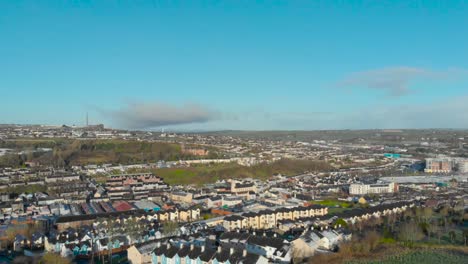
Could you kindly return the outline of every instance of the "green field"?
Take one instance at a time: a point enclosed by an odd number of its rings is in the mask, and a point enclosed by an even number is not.
[[[197,166],[186,168],[179,168],[159,169],[152,171],[157,175],[163,177],[166,182],[173,185],[176,184],[194,184],[201,185],[207,183],[212,183],[221,179],[244,178],[251,178],[264,180],[269,178],[273,175],[278,173],[290,176],[295,175],[309,171],[325,171],[330,169],[330,167],[327,163],[319,161],[301,160],[281,160],[270,164],[261,164],[249,167],[242,166],[235,163],[223,164],[216,164]]]
[[[347,208],[353,207],[353,203],[345,201],[335,200],[323,200],[321,201],[312,201],[309,203],[316,204],[326,206],[328,207]]]
[[[468,263],[468,256],[461,253],[454,253],[438,251],[433,251],[424,250],[420,251],[413,251],[409,253],[387,257],[381,260],[375,261],[357,261],[347,262],[350,264],[417,264],[421,263],[428,264],[437,264],[441,263],[448,264],[455,264]]]

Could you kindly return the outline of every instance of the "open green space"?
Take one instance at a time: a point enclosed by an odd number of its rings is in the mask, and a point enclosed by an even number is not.
[[[342,201],[334,199],[326,199],[328,200],[315,201],[317,200],[310,201],[310,204],[316,204],[328,207],[328,213],[332,215],[341,213],[345,211],[354,209],[355,208],[360,208],[367,205],[356,204],[352,202]]]
[[[312,201],[309,203],[321,205],[329,207],[337,207],[346,208],[350,208],[354,206],[354,203],[345,201],[335,200],[324,200],[320,201]]]
[[[348,264],[411,264],[417,264],[421,263],[428,264],[437,264],[442,263],[447,264],[451,264],[468,263],[468,256],[460,253],[445,252],[441,251],[417,250],[407,253],[403,254],[399,254],[387,257],[377,261],[353,261]]]
[[[269,178],[273,175],[278,173],[290,176],[295,175],[309,171],[325,171],[330,169],[330,166],[326,163],[321,161],[303,160],[294,160],[284,159],[268,164],[260,164],[249,167],[239,165],[235,163],[221,164],[213,164],[196,166],[185,168],[176,168],[160,169],[154,170],[155,174],[164,178],[165,181],[170,184],[194,184],[201,185],[207,183],[212,183],[222,179],[243,178],[251,178],[264,180]]]

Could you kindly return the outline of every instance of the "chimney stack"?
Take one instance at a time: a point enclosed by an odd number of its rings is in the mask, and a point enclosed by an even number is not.
[[[219,253],[221,253],[222,249],[222,247],[220,246],[218,246],[217,251]]]
[[[242,253],[243,257],[245,257],[247,256],[247,251],[245,248],[243,251],[243,255]]]
[[[229,252],[231,256],[232,255],[234,254],[234,249],[235,248],[231,247]]]
[[[193,251],[194,249],[194,244],[190,244],[190,250]]]
[[[203,246],[205,245],[201,246],[201,252],[204,252],[205,250],[205,246]]]

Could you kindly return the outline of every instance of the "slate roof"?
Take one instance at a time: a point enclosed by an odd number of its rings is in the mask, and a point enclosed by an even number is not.
[[[172,246],[165,252],[165,256],[169,258],[173,258],[178,252],[180,249],[180,248],[173,246]]]
[[[201,255],[202,251],[201,253],[201,248],[197,247],[194,247],[192,251],[191,249],[188,255],[190,259],[194,259],[198,258]]]
[[[209,262],[213,258],[216,253],[216,251],[212,249],[206,248],[205,249],[200,256],[200,260],[205,262]]]
[[[148,242],[142,243],[135,245],[135,246],[140,253],[143,254],[148,254],[154,250],[157,246],[157,243],[159,243],[159,241],[150,241]]]
[[[267,246],[279,249],[283,246],[284,242],[284,240],[280,238],[269,237],[255,236],[250,236],[247,241],[250,245],[251,244],[262,246]]]
[[[230,249],[228,248],[224,248],[219,251],[215,253],[214,259],[215,259],[219,262],[226,262],[229,258],[231,254],[230,253]]]
[[[230,240],[232,239],[245,240],[249,238],[250,234],[246,233],[229,232],[225,232],[220,236],[220,240],[224,240],[226,239]]]
[[[225,221],[235,221],[242,220],[245,218],[237,215],[231,215],[224,218]]]
[[[188,246],[183,246],[177,253],[180,258],[183,258],[187,256],[190,252],[190,247]]]

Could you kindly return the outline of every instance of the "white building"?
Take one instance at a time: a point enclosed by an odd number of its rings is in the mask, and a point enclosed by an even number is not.
[[[391,193],[398,192],[398,184],[397,184],[393,182],[392,183],[386,184],[351,184],[349,189],[349,193],[352,195],[357,195],[374,194]]]
[[[464,173],[462,174],[468,173],[468,159],[466,160],[460,161],[458,165],[459,169],[459,172]]]
[[[224,197],[222,201],[222,206],[226,206],[231,207],[242,203],[242,198],[237,196],[226,196],[228,197]]]

